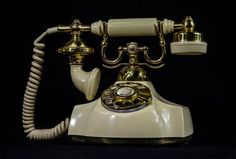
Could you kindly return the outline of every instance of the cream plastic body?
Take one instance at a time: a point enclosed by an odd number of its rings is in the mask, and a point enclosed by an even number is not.
[[[99,69],[98,68],[94,68],[92,71],[88,72],[83,71],[82,69],[82,65],[71,65],[71,78],[74,84],[78,90],[85,94],[87,100],[91,101],[92,100],[93,100],[96,95],[96,93],[98,89],[100,81],[100,78],[101,74]]]
[[[108,35],[112,37],[119,36],[154,36],[157,34],[158,30],[158,23],[156,18],[135,18],[131,19],[110,19],[107,24],[107,27]]]
[[[161,97],[155,90],[151,82],[149,81],[135,81],[135,82],[144,84],[146,86],[150,89],[152,96],[152,104],[140,110],[126,113],[122,113],[114,112],[108,110],[103,107],[101,103],[101,98],[89,103],[75,106],[71,116],[69,128],[68,135],[76,135],[90,137],[98,137],[121,138],[152,138],[175,137],[185,137],[191,135],[193,132],[192,121],[189,109],[188,108],[168,101]],[[115,83],[121,83],[125,81],[120,81]]]

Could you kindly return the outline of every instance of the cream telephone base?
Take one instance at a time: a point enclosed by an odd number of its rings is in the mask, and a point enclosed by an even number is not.
[[[195,24],[192,18],[188,16],[180,23],[165,19],[162,21],[152,18],[115,19],[111,19],[107,22],[100,21],[87,25],[81,24],[79,20],[74,20],[70,26],[60,26],[48,29],[34,41],[34,53],[29,76],[23,101],[23,106],[22,119],[24,130],[28,138],[36,140],[46,140],[55,138],[65,133],[72,137],[74,141],[113,144],[137,143],[150,144],[162,144],[185,143],[190,139],[193,132],[192,120],[188,107],[173,103],[165,99],[158,94],[143,67],[148,67],[154,69],[159,69],[165,65],[164,60],[166,56],[166,43],[164,37],[166,34],[174,32],[174,41],[170,44],[172,54],[179,55],[201,55],[206,53],[207,43],[203,41],[202,34],[195,31]],[[90,101],[94,99],[99,86],[101,73],[98,67],[87,73],[82,69],[84,60],[86,56],[94,53],[94,49],[86,45],[81,38],[81,33],[90,32],[96,35],[102,36],[101,47],[101,57],[104,63],[103,66],[109,69],[117,68],[123,66],[118,75],[117,81],[111,86],[104,90],[100,98],[92,102],[75,106],[70,119],[67,118],[56,126],[49,129],[36,129],[34,121],[34,114],[36,99],[41,78],[44,53],[42,50],[45,46],[41,41],[47,34],[52,34],[60,32],[70,32],[72,36],[71,40],[64,46],[58,49],[58,53],[68,56],[70,61],[70,70],[72,82],[79,91],[85,94],[86,99]],[[111,60],[106,56],[108,43],[108,38],[113,37],[124,37],[134,36],[157,36],[159,39],[159,44],[161,48],[161,56],[157,59],[152,59],[149,55],[149,50],[147,46],[140,46],[135,42],[128,43],[124,46],[118,47],[116,59]],[[126,63],[122,62],[123,56],[128,56],[129,62]],[[142,55],[144,62],[139,62],[139,55]]]
[[[134,93],[136,88],[131,85],[138,83],[138,87],[144,87],[149,88],[150,94],[150,105],[142,105],[140,109],[138,105],[128,108],[118,109],[119,106],[107,109],[106,107],[100,98],[90,103],[78,105],[75,106],[70,120],[68,135],[72,135],[74,140],[85,142],[100,142],[109,144],[118,143],[152,143],[159,144],[180,143],[187,142],[190,138],[193,132],[191,116],[188,108],[168,101],[161,97],[155,90],[151,82],[149,81],[117,81],[113,86],[124,84],[113,89],[115,94],[122,93],[122,96],[126,96],[128,97]]]

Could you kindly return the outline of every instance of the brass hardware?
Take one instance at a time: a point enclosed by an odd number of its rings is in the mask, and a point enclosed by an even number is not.
[[[148,79],[147,74],[145,70],[139,66],[139,62],[137,57],[139,52],[143,51],[144,52],[148,50],[148,47],[144,46],[145,47],[138,47],[138,44],[134,42],[129,42],[126,47],[119,47],[118,50],[120,54],[123,54],[123,52],[127,52],[127,54],[129,57],[129,65],[120,70],[120,71],[118,74],[118,80],[121,81],[145,81]]]
[[[118,81],[147,81],[148,79],[148,78],[147,74],[145,70],[139,66],[135,65],[130,65],[128,66],[127,66],[120,70],[119,74],[118,75]]]
[[[183,22],[183,31],[186,32],[193,32],[195,27],[195,25],[194,21],[191,16],[187,16],[187,18],[186,16]]]
[[[176,32],[178,33],[174,33],[173,41],[175,42],[178,41],[203,41],[203,37],[201,33],[197,32]]]
[[[70,26],[61,26],[61,25],[57,27],[58,30],[62,32],[71,32],[71,30]]]
[[[90,32],[91,30],[91,26],[89,25],[85,25],[81,24],[81,22],[77,19],[76,19],[68,26],[59,26],[56,28],[60,31],[65,32],[77,31],[84,32]]]
[[[182,30],[183,28],[183,24],[181,23],[175,23],[174,26],[174,30]]]
[[[181,30],[173,34],[173,42],[181,42],[192,41],[197,42],[201,42],[205,41],[203,39],[203,35],[200,33],[195,31],[195,25],[194,20],[190,17],[192,16],[188,16],[183,20],[182,24],[174,24],[176,25],[175,30]],[[183,27],[180,27],[181,26]]]
[[[106,49],[108,44],[107,40],[108,40],[107,30],[107,26],[105,22],[103,22],[103,26],[104,30],[103,39],[101,43],[101,54],[102,60],[106,63],[110,65],[114,65],[119,63],[121,61],[122,57],[123,53],[122,55],[123,52],[118,51],[118,57],[114,60],[108,60],[106,56]]]
[[[147,46],[139,47],[137,43],[134,42],[128,43],[126,47],[119,47],[118,50],[121,54],[126,51],[129,57],[129,65],[120,70],[119,74],[118,75],[118,80],[121,81],[144,81],[148,80],[148,77],[146,71],[138,65],[144,65],[153,68],[159,68],[164,66],[165,65],[160,63],[162,63],[166,53],[165,46],[165,42],[163,36],[161,35],[164,35],[160,33],[159,35],[160,39],[160,44],[162,48],[162,53],[161,57],[157,60],[152,60],[148,55],[148,48]],[[137,57],[139,52],[143,52],[146,60],[148,62],[153,65],[151,65],[150,65],[146,63],[139,63],[138,59]],[[156,66],[152,66],[154,65],[158,65]]]
[[[148,55],[148,53],[146,49],[144,52],[144,56],[146,60],[147,61],[152,64],[155,65],[161,65],[157,68],[163,67],[164,66],[164,62],[162,65],[161,63],[163,62],[166,55],[166,43],[164,37],[163,31],[163,27],[161,22],[158,23],[160,29],[159,30],[158,36],[160,40],[159,45],[160,45],[162,50],[160,58],[156,60],[152,60]]]
[[[101,96],[102,103],[105,108],[112,111],[119,112],[129,112],[139,110],[151,104],[151,93],[149,89],[144,85],[139,83],[135,83],[130,82],[126,83],[119,83],[111,86],[104,91],[103,92]]]
[[[57,52],[62,54],[64,55],[68,55],[70,60],[70,64],[82,64],[84,59],[84,56],[91,54],[94,52],[94,49],[86,46],[85,44],[80,37],[81,33],[82,32],[91,30],[90,29],[90,27],[85,25],[82,25],[79,20],[74,20],[70,26],[59,26],[58,29],[65,32],[69,32],[70,31],[72,36],[71,40],[66,44],[65,45],[65,46],[58,49]]]

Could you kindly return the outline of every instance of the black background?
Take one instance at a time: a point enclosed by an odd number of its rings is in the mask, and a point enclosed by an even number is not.
[[[233,52],[230,42],[233,38],[233,21],[231,17],[233,11],[227,1],[222,2],[200,1],[113,1],[106,2],[102,1],[58,1],[54,2],[38,1],[25,3],[11,1],[2,6],[6,11],[1,10],[2,20],[1,28],[3,44],[1,48],[2,52],[1,69],[2,73],[1,80],[2,89],[1,120],[1,143],[0,158],[93,158],[97,157],[110,158],[186,158],[235,158],[235,117],[233,109],[235,104],[231,102],[235,95],[232,77],[235,73],[233,69]],[[21,121],[22,100],[28,76],[31,61],[33,42],[40,34],[48,28],[63,24],[69,24],[77,17],[83,24],[89,24],[100,19],[106,21],[111,18],[156,17],[161,20],[165,18],[181,22],[186,15],[191,15],[195,21],[197,30],[204,33],[205,39],[208,43],[208,53],[203,56],[177,56],[169,54],[166,59],[164,68],[157,70],[145,68],[156,89],[164,98],[189,107],[192,115],[194,130],[193,140],[187,145],[180,145],[167,147],[136,145],[123,146],[115,145],[106,146],[102,145],[87,145],[71,142],[69,138],[65,135],[58,139],[49,142],[29,141],[24,134]],[[43,76],[37,100],[36,115],[36,125],[40,128],[49,128],[70,115],[75,104],[86,103],[84,95],[75,89],[70,79],[69,68],[67,57],[57,54],[56,49],[64,45],[70,38],[70,34],[59,34],[49,36],[43,41],[47,44]],[[103,68],[99,52],[101,38],[88,33],[82,36],[87,45],[94,47],[96,51],[94,55],[86,59],[84,69],[88,71],[95,67],[99,67],[102,72],[101,82],[97,95],[97,99],[103,90],[115,82],[119,69],[111,70]],[[159,50],[156,38],[142,37],[144,38],[116,38],[110,39],[109,51],[114,54],[118,46],[123,45],[132,40],[149,46],[153,57],[158,57]],[[166,35],[168,53],[172,35]]]

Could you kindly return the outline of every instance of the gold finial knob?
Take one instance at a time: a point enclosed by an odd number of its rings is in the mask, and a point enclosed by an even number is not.
[[[195,28],[195,24],[194,21],[191,16],[187,16],[187,18],[186,16],[183,22],[183,28],[184,32],[193,32]]]

